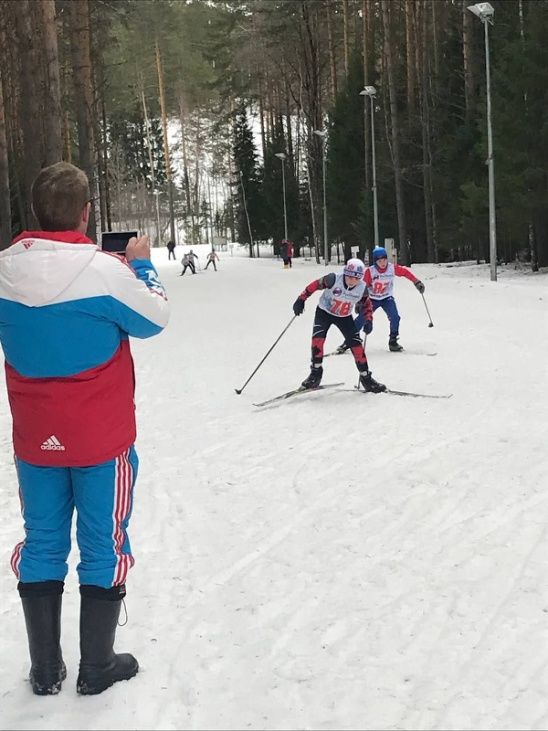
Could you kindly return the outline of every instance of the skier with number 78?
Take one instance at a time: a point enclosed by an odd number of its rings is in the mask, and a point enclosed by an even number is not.
[[[348,261],[341,272],[337,274],[332,272],[310,283],[299,296],[293,306],[294,315],[301,315],[304,310],[306,300],[317,290],[323,290],[315,314],[312,337],[312,361],[310,374],[301,384],[306,389],[314,389],[319,387],[323,374],[323,363],[325,341],[329,328],[334,324],[345,337],[345,344],[350,348],[360,375],[360,385],[368,392],[378,393],[386,390],[386,386],[378,382],[372,378],[364,348],[354,322],[352,312],[355,307],[366,322],[370,322],[372,317],[372,307],[364,280],[365,266],[361,260],[353,258]]]

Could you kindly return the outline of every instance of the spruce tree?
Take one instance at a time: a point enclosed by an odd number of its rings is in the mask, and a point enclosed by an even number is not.
[[[233,157],[235,168],[232,184],[234,201],[235,224],[239,242],[249,242],[250,257],[254,255],[252,243],[249,232],[250,227],[253,241],[260,235],[263,227],[261,217],[262,211],[261,178],[252,131],[248,118],[246,105],[242,101],[235,113],[234,124]]]

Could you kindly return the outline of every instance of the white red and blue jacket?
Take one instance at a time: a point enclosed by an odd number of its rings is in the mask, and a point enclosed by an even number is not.
[[[393,297],[394,281],[394,277],[404,277],[415,283],[419,281],[412,271],[406,267],[389,262],[385,268],[381,269],[375,264],[368,267],[365,272],[364,279],[368,289],[371,300],[381,300],[389,297]]]
[[[88,466],[107,461],[121,454],[135,441],[134,372],[128,336],[147,338],[160,332],[168,322],[169,308],[165,292],[150,260],[133,260],[129,266],[121,257],[101,251],[90,239],[75,231],[41,232],[22,233],[7,250],[0,252],[0,343],[4,352],[7,388],[13,420],[13,440],[16,457],[38,466]]]

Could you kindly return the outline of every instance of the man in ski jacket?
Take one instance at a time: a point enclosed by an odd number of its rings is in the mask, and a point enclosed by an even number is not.
[[[295,315],[301,315],[304,310],[305,302],[316,290],[323,290],[315,314],[312,338],[312,361],[310,374],[302,383],[303,387],[309,389],[317,388],[320,384],[323,374],[323,361],[325,340],[331,325],[335,325],[342,333],[354,357],[357,368],[360,374],[360,382],[366,391],[381,392],[387,388],[373,379],[359,334],[355,326],[352,312],[355,307],[367,322],[372,316],[371,305],[363,279],[365,267],[360,259],[350,259],[339,274],[330,273],[310,283],[294,302],[293,309]]]
[[[166,245],[166,246],[168,250],[168,260],[172,259],[173,257],[173,260],[176,260],[175,251],[175,243],[171,240],[169,240]]]
[[[400,352],[404,348],[398,343],[400,316],[393,294],[394,284],[394,277],[404,277],[413,282],[418,291],[422,294],[425,290],[425,285],[406,267],[388,262],[386,249],[382,247],[376,247],[373,251],[373,265],[366,269],[364,278],[372,303],[373,313],[380,307],[387,315],[390,324],[389,343],[389,350],[393,352]],[[373,318],[368,322],[359,315],[356,319],[356,327],[359,332],[363,326],[366,335],[371,333],[373,328]],[[343,343],[338,349],[340,353],[347,349],[347,345]]]
[[[165,291],[150,260],[149,237],[131,238],[124,258],[101,251],[86,235],[91,205],[88,181],[84,171],[61,161],[42,170],[32,185],[32,206],[42,230],[22,232],[7,250],[0,252],[0,341],[5,357],[6,382],[13,422],[13,440],[25,536],[12,553],[11,566],[17,578],[26,623],[31,661],[30,686],[39,695],[57,694],[66,675],[60,644],[61,602],[71,543],[71,526],[74,509],[80,558],[77,568],[81,594],[80,639],[81,661],[76,690],[83,694],[98,694],[118,680],[133,678],[139,667],[132,654],[114,654],[113,644],[128,571],[134,562],[127,531],[131,514],[138,461],[134,446],[136,435],[134,395],[135,380],[129,337],[147,338],[162,332],[170,314]]]

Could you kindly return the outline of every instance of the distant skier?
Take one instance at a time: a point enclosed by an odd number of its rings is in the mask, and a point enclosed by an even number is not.
[[[207,258],[207,263],[205,267],[206,271],[210,264],[213,264],[213,267],[215,271],[217,271],[216,262],[220,260],[214,249],[213,249],[208,253]]]
[[[393,295],[394,277],[404,277],[413,282],[418,291],[422,294],[425,290],[425,285],[406,267],[388,262],[386,248],[376,247],[373,251],[373,265],[367,268],[364,279],[369,291],[373,312],[380,307],[384,310],[390,323],[389,350],[393,352],[399,352],[404,349],[398,342],[400,318],[396,303]],[[356,318],[355,325],[358,331],[363,327],[366,334],[371,333],[373,328],[373,320],[368,321],[360,315]],[[338,346],[337,350],[340,354],[349,348],[346,342]]]
[[[188,253],[185,253],[181,261],[183,268],[180,276],[183,276],[188,268],[189,268],[192,274],[195,274],[195,267],[193,261]]]
[[[191,248],[188,254],[188,255],[190,263],[193,273],[195,273],[196,269],[196,264],[194,260],[198,261],[198,256],[194,253],[192,249]]]
[[[281,241],[280,252],[284,265],[284,269],[292,268],[293,246],[291,240],[285,239]]]
[[[166,246],[168,250],[168,260],[172,259],[173,257],[173,260],[176,260],[175,251],[175,243],[171,240],[169,240],[166,245]]]
[[[325,339],[331,325],[336,325],[343,335],[354,357],[357,368],[360,374],[360,382],[364,390],[377,393],[386,390],[386,386],[374,380],[370,371],[366,355],[352,316],[354,306],[362,314],[366,322],[371,322],[372,310],[364,280],[365,265],[360,259],[350,259],[339,274],[330,273],[310,283],[300,295],[293,305],[294,315],[301,315],[304,310],[305,302],[316,290],[323,290],[316,310],[312,336],[312,362],[310,374],[302,383],[303,388],[312,389],[319,387],[323,374],[323,360]]]

